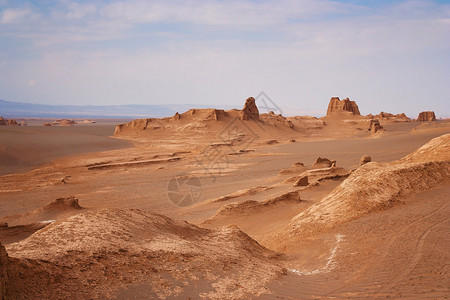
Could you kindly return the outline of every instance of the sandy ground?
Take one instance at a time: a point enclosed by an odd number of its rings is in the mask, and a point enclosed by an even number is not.
[[[104,150],[117,149],[128,147],[129,143],[125,141],[109,138],[114,131],[114,125],[79,125],[71,127],[53,127],[31,126],[0,126],[0,175],[22,172],[26,171],[43,164],[48,163],[59,157],[89,152],[95,152]]]
[[[106,268],[116,268],[124,279],[114,288],[98,279],[97,285],[80,281],[80,285],[89,288],[96,286],[99,293],[75,295],[97,298],[207,298],[211,299],[242,298],[280,299],[353,298],[446,298],[450,294],[448,267],[450,257],[449,222],[449,181],[447,176],[431,188],[411,194],[385,209],[368,213],[315,234],[285,243],[276,239],[291,226],[297,215],[312,208],[346,180],[346,176],[320,179],[308,187],[295,187],[288,179],[310,168],[318,156],[336,160],[336,165],[347,171],[357,168],[362,155],[370,155],[375,162],[393,162],[414,151],[434,138],[450,132],[449,123],[390,122],[383,125],[386,131],[371,137],[359,123],[344,133],[331,134],[339,130],[339,120],[328,120],[329,126],[313,135],[285,130],[276,137],[270,128],[245,147],[233,149],[225,145],[216,145],[215,137],[192,134],[189,138],[163,140],[164,134],[152,139],[110,137],[114,128],[107,125],[64,127],[59,128],[15,127],[0,128],[2,151],[2,175],[0,179],[0,222],[7,222],[9,227],[0,228],[0,241],[6,246],[9,256],[17,259],[30,258],[50,261],[65,251],[74,256],[65,256],[65,268],[74,268],[76,262],[90,270],[89,280],[104,277],[107,272],[95,271],[84,262],[92,260]],[[103,239],[117,230],[122,246],[104,246],[114,253],[114,263],[97,257],[99,249],[84,249],[82,245],[64,249],[49,247],[48,251],[29,252],[31,248],[45,247],[45,240],[58,244],[69,236],[86,235],[93,220],[103,220],[105,226],[93,231],[104,231],[104,236],[92,236],[93,241],[115,245],[113,240]],[[138,266],[118,267],[125,260],[120,255],[122,248],[139,257],[143,253],[157,253],[161,264],[143,257],[145,268],[155,267],[160,277],[150,276],[152,283],[137,274],[123,275]],[[130,226],[151,231],[160,221],[153,213],[162,214],[180,222],[187,221],[192,225],[164,225],[169,233],[158,233],[165,241],[131,231]],[[82,209],[47,205],[56,199],[75,195]],[[213,167],[205,169],[205,161],[210,164],[218,148],[221,160],[214,160]],[[49,267],[57,278],[68,278],[66,273]],[[118,218],[129,214],[143,216],[124,220]],[[229,270],[213,277],[215,263],[219,270]],[[114,220],[118,221],[117,229],[107,229]],[[293,168],[292,164],[301,161],[306,167]],[[223,257],[220,248],[233,250]],[[161,252],[170,248],[175,258]],[[180,190],[174,190],[173,182],[180,184]],[[276,139],[278,143],[266,144],[269,139]],[[120,209],[106,214],[103,209]],[[42,270],[40,263],[30,269]],[[77,222],[87,227],[73,228]],[[75,293],[75,288],[67,286],[68,291]],[[190,249],[188,257],[181,249]],[[189,274],[182,278],[177,272]],[[236,150],[251,150],[236,154]],[[182,197],[183,205],[176,204]]]

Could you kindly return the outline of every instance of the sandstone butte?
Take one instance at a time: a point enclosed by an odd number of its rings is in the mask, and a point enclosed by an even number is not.
[[[253,120],[257,121],[260,119],[259,116],[259,111],[256,105],[255,100],[253,97],[251,97],[246,100],[244,107],[240,113],[240,119],[243,120]]]
[[[339,99],[339,97],[332,97],[329,103],[327,112],[327,116],[337,112],[350,112],[354,115],[360,115],[359,109],[355,101],[351,101],[347,98],[342,100]]]
[[[436,117],[434,111],[422,111],[424,112],[420,112],[418,116],[417,121],[422,122],[432,121],[436,121]]]

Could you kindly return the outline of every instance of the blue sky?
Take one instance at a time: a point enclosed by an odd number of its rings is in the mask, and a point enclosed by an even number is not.
[[[450,1],[321,1],[317,0],[285,1],[95,1],[20,1],[0,0],[0,99],[12,101],[48,104],[172,104],[235,104],[240,107],[245,99],[264,91],[288,114],[324,114],[330,97],[335,96],[356,100],[364,114],[386,111],[396,113],[404,112],[414,118],[421,110],[435,110],[438,116],[450,116]]]

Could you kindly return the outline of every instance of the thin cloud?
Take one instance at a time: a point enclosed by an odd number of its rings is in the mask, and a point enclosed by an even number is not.
[[[31,10],[28,8],[9,8],[11,9],[6,9],[1,12],[0,17],[0,23],[3,24],[9,24],[18,23],[22,22],[25,18],[31,14]]]
[[[282,106],[318,111],[331,96],[349,97],[361,103],[361,111],[376,112],[382,109],[398,112],[402,99],[408,99],[408,107],[415,115],[421,100],[432,94],[427,104],[444,100],[450,92],[445,79],[449,77],[450,25],[450,7],[431,1],[400,1],[370,6],[348,4],[332,1],[206,1],[192,0],[187,2],[167,1],[158,2],[136,1],[99,1],[85,2],[61,1],[49,7],[11,2],[6,9],[0,11],[2,17],[7,9],[29,10],[30,14],[0,28],[0,82],[1,98],[13,100],[41,99],[48,103],[62,101],[69,103],[190,103],[235,102],[264,90]],[[40,81],[31,89],[23,89],[31,77]]]

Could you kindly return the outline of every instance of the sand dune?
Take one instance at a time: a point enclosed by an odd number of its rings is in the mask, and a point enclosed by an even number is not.
[[[110,209],[82,213],[64,220],[52,224],[23,241],[7,246],[7,251],[16,257],[12,263],[21,267],[25,264],[31,268],[26,273],[28,285],[24,287],[15,285],[14,280],[7,283],[9,296],[18,299],[41,297],[101,297],[126,297],[138,291],[141,297],[161,297],[188,296],[195,293],[202,298],[215,299],[227,299],[244,297],[250,294],[256,295],[265,293],[264,284],[282,275],[284,269],[277,265],[277,254],[264,248],[238,229],[230,226],[214,230],[203,229],[186,223],[141,210],[126,210]],[[9,277],[14,278],[20,275],[12,268]],[[189,287],[188,283],[199,282],[195,287]],[[53,277],[58,279],[53,282],[49,279]],[[94,281],[96,288],[91,288]]]
[[[278,242],[292,244],[295,240],[304,238],[330,229],[338,225],[361,217],[369,213],[387,209],[402,202],[416,193],[426,190],[438,185],[448,183],[450,179],[450,163],[447,150],[450,144],[450,135],[444,135],[431,141],[415,152],[398,161],[390,163],[369,163],[362,166],[354,172],[340,185],[326,197],[295,217],[288,226],[277,238]],[[433,161],[441,158],[448,158],[444,161]],[[403,161],[414,161],[407,163]],[[441,154],[436,156],[436,152]]]

